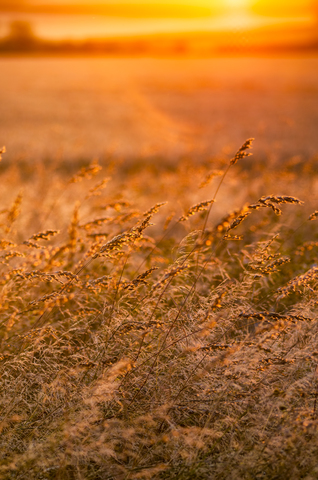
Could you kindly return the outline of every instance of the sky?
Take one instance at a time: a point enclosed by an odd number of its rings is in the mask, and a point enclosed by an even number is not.
[[[318,3],[317,0],[90,0],[0,0],[0,6],[7,8],[22,7],[30,7],[44,9],[49,7],[66,10],[70,8],[74,11],[85,8],[87,11],[97,9],[108,11],[116,11],[123,16],[128,15],[134,12],[139,12],[142,16],[142,10],[148,12],[152,11],[154,16],[159,12],[165,11],[169,14],[175,10],[176,14],[182,15],[182,11],[188,11],[197,12],[202,15],[216,14],[226,10],[251,10],[257,14],[288,17],[293,16],[302,16],[313,10],[313,6]]]
[[[318,18],[318,0],[89,0],[0,0],[0,9],[2,13],[0,19],[0,36],[4,36],[9,27],[11,21],[17,19],[24,19],[29,22],[37,35],[47,38],[93,38],[112,35],[130,35],[166,32],[223,31],[238,29],[242,30],[274,25],[280,22],[288,25],[297,24],[303,28],[314,25],[316,7],[316,18]]]

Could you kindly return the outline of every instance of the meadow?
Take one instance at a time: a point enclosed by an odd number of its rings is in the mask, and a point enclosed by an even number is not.
[[[314,130],[317,111],[314,58],[300,59],[215,59],[214,68],[200,60],[181,61],[144,59],[136,63],[126,59],[127,70],[113,68],[118,60],[12,59],[1,60],[6,94],[1,90],[1,129],[6,146],[0,166],[1,189],[0,414],[0,479],[179,479],[316,479],[318,474],[317,281],[318,267],[317,148]],[[50,129],[54,122],[61,127],[55,138]],[[68,61],[69,76],[57,66]]]

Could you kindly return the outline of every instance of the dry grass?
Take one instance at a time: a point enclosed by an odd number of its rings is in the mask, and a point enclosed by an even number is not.
[[[214,165],[197,165],[187,160],[174,169],[160,170],[154,166],[126,170],[109,162],[101,166],[95,161],[76,172],[59,172],[58,167],[39,164],[36,173],[31,173],[23,163],[2,170],[1,251],[1,315],[0,478],[7,479],[236,479],[317,478],[317,395],[317,240],[315,201],[307,191],[313,191],[313,176],[308,174],[309,164],[301,175],[293,172],[293,164],[286,165],[284,177],[264,174],[261,183],[255,181],[241,204],[235,198],[238,178],[243,188],[255,171],[247,175],[242,167],[251,142],[247,142],[213,179]],[[285,183],[290,191],[269,191]],[[233,210],[226,211],[230,200]]]

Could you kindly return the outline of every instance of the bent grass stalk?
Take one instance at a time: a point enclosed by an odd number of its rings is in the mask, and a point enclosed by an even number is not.
[[[219,184],[213,199],[209,201],[196,205],[190,209],[186,215],[180,217],[179,221],[183,221],[196,212],[209,207],[202,233],[204,233],[209,214],[218,192],[230,167],[236,163],[240,159],[250,155],[250,153],[246,153],[245,150],[251,147],[252,141],[255,140],[251,138],[246,141],[231,160],[219,183]],[[150,371],[156,363],[168,337],[175,326],[184,308],[195,289],[196,285],[204,271],[207,265],[211,260],[214,255],[213,251],[203,265],[196,277],[196,278],[189,291],[182,303],[175,318],[171,324],[163,340],[162,344],[157,353],[157,356],[152,365]],[[243,215],[234,221],[232,225],[229,227],[228,231],[239,225],[250,212]],[[140,388],[132,399],[130,403],[131,404],[136,400],[149,378],[150,373],[144,381]],[[197,248],[196,244],[183,261],[181,265],[183,265]],[[152,318],[158,306],[162,296],[161,296],[156,304],[151,317]],[[135,361],[138,359],[142,346],[144,338],[143,338]],[[168,283],[162,294],[163,295],[170,285],[172,278]]]

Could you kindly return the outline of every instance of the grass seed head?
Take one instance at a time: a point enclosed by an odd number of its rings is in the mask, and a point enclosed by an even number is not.
[[[246,212],[241,214],[232,222],[228,228],[228,231],[233,230],[233,229],[238,227],[252,212],[248,211]]]
[[[194,215],[195,213],[206,210],[210,205],[214,203],[214,199],[210,200],[209,200],[201,202],[193,206],[188,210],[186,214],[181,216],[178,221],[181,222],[186,221],[189,217]]]
[[[245,151],[250,148],[252,147],[252,143],[254,139],[255,138],[250,138],[248,139],[247,139],[237,152],[234,157],[230,160],[230,165],[233,165],[237,163],[237,161],[245,157],[250,156],[253,154]]]
[[[159,268],[157,267],[152,267],[136,277],[137,278],[132,281],[127,283],[122,284],[124,289],[133,290],[141,285],[145,285],[147,283],[146,281],[153,271],[157,270]]]
[[[52,237],[57,235],[61,232],[58,230],[47,230],[43,232],[40,232],[31,236],[29,240],[32,240],[37,241],[41,239],[42,240],[48,240]]]
[[[92,188],[89,191],[85,198],[86,200],[94,196],[98,196],[101,195],[102,191],[103,190],[104,190],[110,179],[110,177],[108,177],[104,179]]]
[[[84,179],[90,179],[97,174],[103,168],[99,165],[98,160],[93,160],[89,166],[81,168],[81,170],[69,180],[70,184],[74,183],[78,183]]]
[[[210,183],[215,177],[223,175],[224,171],[220,170],[215,170],[211,172],[200,185],[199,187],[200,189],[205,187],[210,184]]]
[[[316,219],[318,216],[318,211],[316,211],[312,213],[308,218],[309,222],[310,221],[316,220]]]
[[[279,204],[284,204],[288,203],[293,204],[298,204],[302,205],[304,202],[295,197],[291,196],[281,195],[267,195],[269,196],[264,196],[259,199],[258,202],[259,203],[267,205],[272,203]]]
[[[155,205],[145,212],[144,211],[143,216],[152,216],[159,211],[159,209],[163,206],[167,204],[167,202],[159,202],[161,203],[156,203]]]

